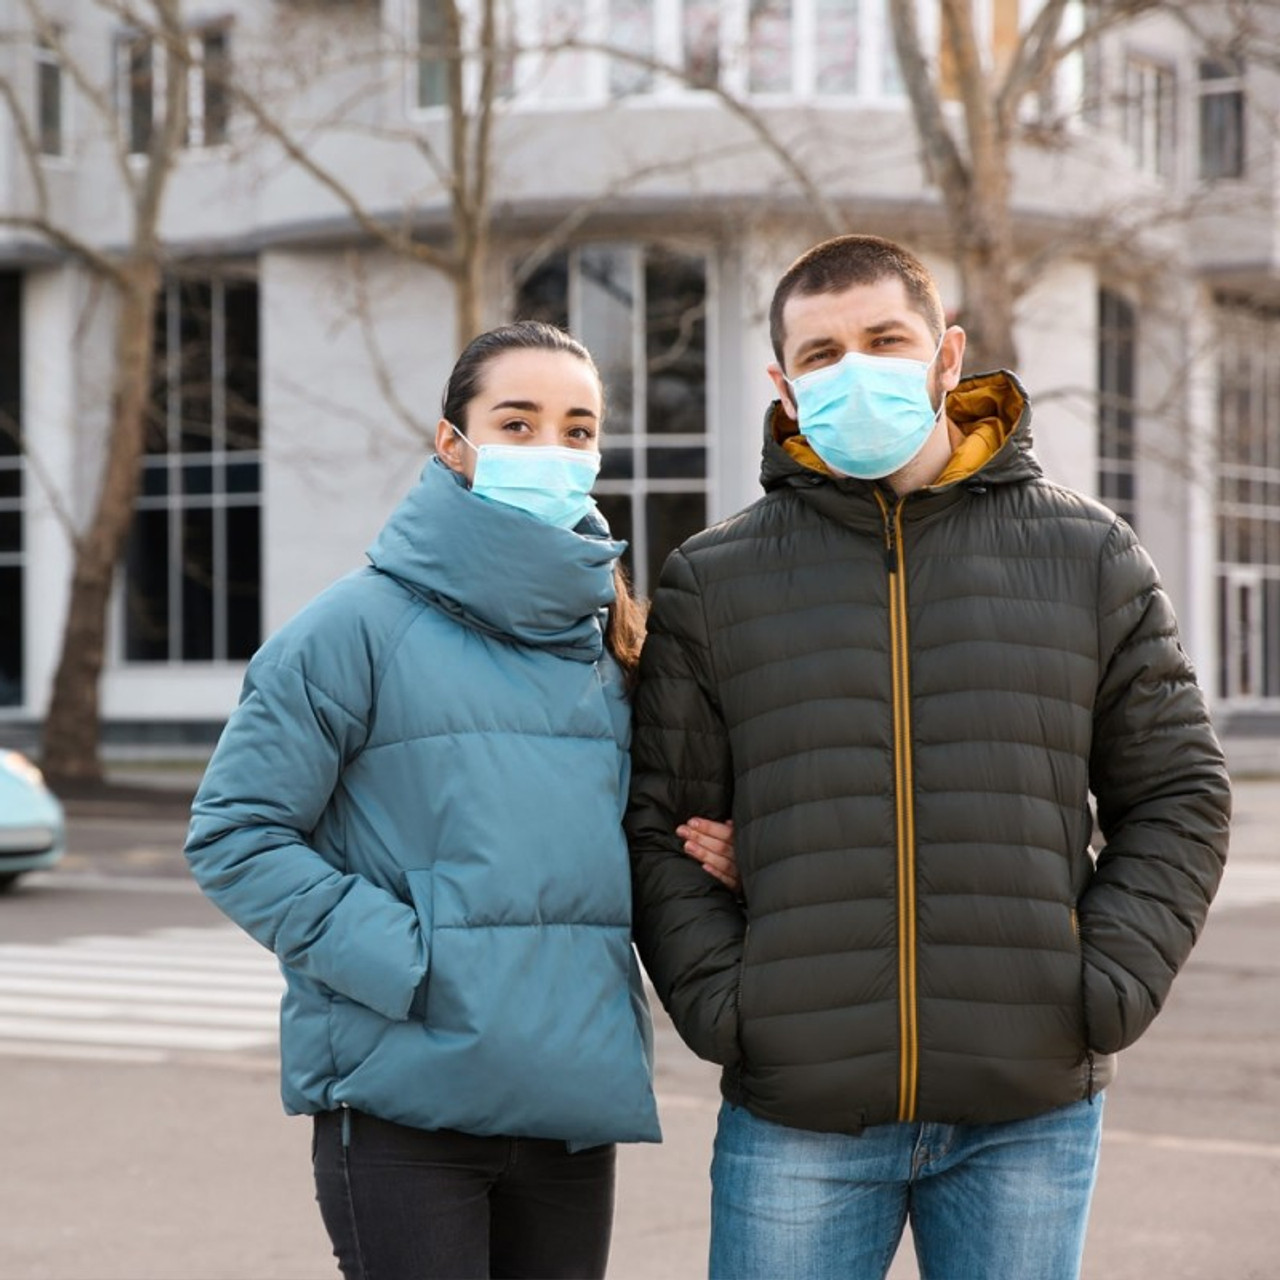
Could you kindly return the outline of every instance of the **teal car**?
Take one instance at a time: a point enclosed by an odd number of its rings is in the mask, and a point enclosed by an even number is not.
[[[62,857],[65,850],[65,820],[61,804],[48,788],[38,768],[18,751],[0,749],[0,894],[10,890],[22,874],[52,866]]]

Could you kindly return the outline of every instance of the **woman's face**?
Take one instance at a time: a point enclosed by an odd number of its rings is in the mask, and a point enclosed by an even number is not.
[[[470,445],[503,444],[533,447],[556,445],[598,452],[603,393],[593,368],[570,352],[521,349],[504,352],[489,362],[482,372],[479,393],[465,408],[466,421],[456,425],[465,432]],[[436,433],[436,452],[447,465],[472,480],[476,462],[476,449],[459,439],[448,422],[441,418]]]

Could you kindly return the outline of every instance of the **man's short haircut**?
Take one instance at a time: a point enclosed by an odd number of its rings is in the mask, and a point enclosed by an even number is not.
[[[872,235],[850,234],[829,239],[808,250],[790,265],[776,286],[770,309],[770,336],[776,361],[782,367],[785,336],[783,313],[786,303],[793,294],[807,295],[840,292],[853,286],[873,285],[888,277],[897,277],[902,281],[910,304],[927,322],[936,339],[940,338],[946,326],[944,313],[936,283],[928,269],[914,254],[894,242]]]

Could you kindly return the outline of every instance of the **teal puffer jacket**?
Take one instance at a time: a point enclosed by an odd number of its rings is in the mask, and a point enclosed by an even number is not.
[[[620,547],[597,520],[570,532],[475,496],[434,460],[370,549],[371,566],[341,579],[266,643],[249,666],[240,703],[226,727],[195,800],[186,853],[198,884],[223,911],[279,957],[288,983],[282,1011],[282,1088],[286,1111],[311,1114],[345,1104],[418,1128],[562,1139],[577,1145],[660,1138],[651,1080],[651,1030],[630,936],[629,872],[621,821],[628,777],[629,713],[621,674],[603,647],[602,620]]]

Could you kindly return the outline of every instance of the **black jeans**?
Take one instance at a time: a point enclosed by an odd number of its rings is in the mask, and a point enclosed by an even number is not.
[[[563,1142],[420,1130],[385,1121],[356,1110],[339,1110],[314,1117],[313,1162],[319,1207],[345,1280],[481,1280],[504,1277],[550,1280],[603,1277],[606,1267],[612,1223],[616,1151],[612,1144],[571,1154]]]

